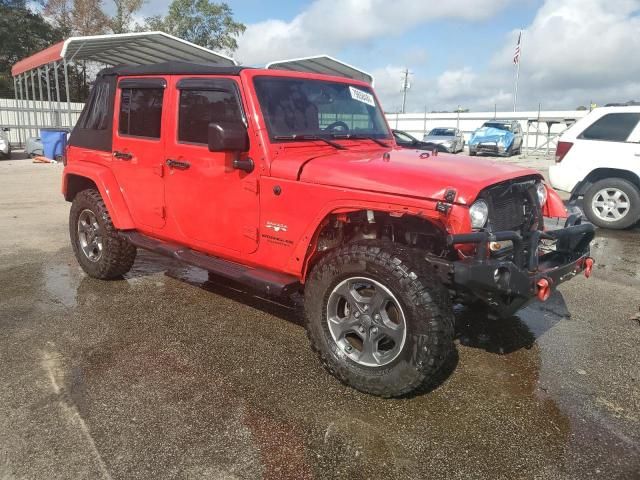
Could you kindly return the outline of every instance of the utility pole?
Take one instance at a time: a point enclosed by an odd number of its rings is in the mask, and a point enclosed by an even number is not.
[[[406,99],[407,91],[410,87],[409,78],[410,73],[408,69],[409,68],[406,68],[403,73],[402,86],[403,96],[401,113],[405,114],[406,104]]]

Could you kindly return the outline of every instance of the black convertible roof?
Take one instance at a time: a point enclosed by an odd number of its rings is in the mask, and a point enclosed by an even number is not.
[[[248,67],[234,66],[221,66],[184,62],[177,62],[173,61],[161,63],[142,65],[124,65],[106,68],[99,72],[97,76],[108,76],[113,75],[117,76],[138,75],[202,75],[206,74],[215,75],[239,75],[240,72]]]

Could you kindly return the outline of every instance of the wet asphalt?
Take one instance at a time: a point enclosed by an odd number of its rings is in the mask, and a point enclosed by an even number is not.
[[[68,206],[59,193],[61,167],[11,160],[0,164],[0,479],[63,478],[351,479],[598,478],[640,479],[640,230],[619,232],[599,231],[594,242],[595,272],[590,280],[580,276],[562,286],[547,303],[532,305],[507,321],[490,321],[479,311],[457,309],[456,350],[433,391],[406,399],[386,400],[362,394],[340,384],[322,369],[309,347],[297,307],[291,302],[275,303],[220,280],[209,281],[207,273],[142,251],[126,279],[106,282],[89,279],[77,265],[68,242]]]

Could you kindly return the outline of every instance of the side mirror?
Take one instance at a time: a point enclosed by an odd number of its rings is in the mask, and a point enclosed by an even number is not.
[[[244,124],[240,121],[234,122],[224,121],[226,122],[213,122],[208,125],[208,147],[210,152],[234,152],[239,153],[249,151],[249,140],[247,130]]]

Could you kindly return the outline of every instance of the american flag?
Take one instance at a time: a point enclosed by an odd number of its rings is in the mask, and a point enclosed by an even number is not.
[[[519,63],[521,51],[521,40],[522,32],[520,32],[514,54],[513,59],[513,63],[517,65]]]

